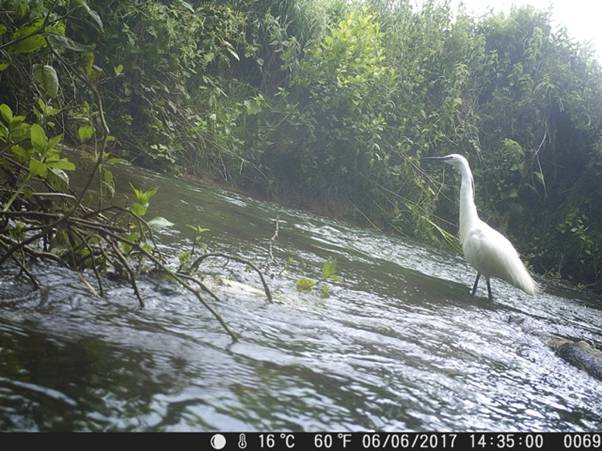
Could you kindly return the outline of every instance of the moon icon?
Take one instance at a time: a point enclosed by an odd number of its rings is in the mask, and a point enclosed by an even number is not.
[[[210,443],[212,447],[216,450],[220,450],[224,448],[226,444],[226,438],[221,434],[214,434],[211,438]]]

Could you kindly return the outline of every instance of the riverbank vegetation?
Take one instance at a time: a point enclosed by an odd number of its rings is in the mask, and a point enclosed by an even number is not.
[[[85,145],[94,152],[97,178],[90,182],[97,198],[110,197],[114,189],[110,169],[117,157],[164,172],[214,177],[245,191],[350,218],[378,228],[444,246],[457,229],[456,184],[442,184],[443,172],[425,173],[420,166],[420,156],[461,152],[472,163],[477,187],[477,202],[483,218],[509,235],[534,268],[601,289],[602,242],[602,71],[592,52],[552,26],[549,14],[528,8],[513,9],[511,13],[475,18],[435,0],[413,9],[409,1],[271,0],[185,1],[3,0],[0,15],[0,65],[2,200],[5,250],[41,224],[41,217],[25,226],[5,213],[19,210],[48,212],[42,204],[62,202],[81,219],[93,208],[66,187],[67,174],[76,168],[62,153],[60,144]],[[53,199],[36,197],[33,182],[52,187]],[[139,224],[137,239],[143,240],[144,227]]]

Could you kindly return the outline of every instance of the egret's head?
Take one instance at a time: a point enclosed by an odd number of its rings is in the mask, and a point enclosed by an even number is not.
[[[461,155],[457,154],[451,154],[446,156],[440,157],[423,157],[422,160],[433,161],[441,162],[446,163],[452,166],[457,170],[460,171],[464,168],[469,168],[469,164],[465,157]]]

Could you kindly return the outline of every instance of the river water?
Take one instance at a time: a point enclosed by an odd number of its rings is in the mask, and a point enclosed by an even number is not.
[[[173,257],[190,246],[193,235],[187,224],[200,224],[212,230],[203,238],[211,250],[228,252],[254,261],[269,274],[268,281],[277,303],[267,303],[256,275],[235,262],[208,259],[203,268],[226,282],[223,286],[211,278],[220,303],[212,303],[241,339],[234,344],[218,323],[194,297],[168,282],[145,276],[139,284],[147,305],[141,310],[129,286],[109,280],[106,298],[93,297],[77,275],[49,265],[36,268],[45,288],[33,293],[4,272],[0,283],[0,430],[155,430],[162,431],[247,430],[417,430],[589,431],[602,429],[602,383],[557,357],[545,342],[550,334],[602,343],[602,302],[579,291],[553,289],[540,279],[546,291],[533,298],[499,281],[493,281],[494,302],[488,302],[484,283],[475,299],[469,293],[475,275],[459,255],[433,250],[419,244],[230,193],[148,173],[123,169],[120,180],[132,179],[138,187],[160,186],[147,216],[161,215],[175,224],[158,234],[163,252]],[[323,261],[335,257],[340,281],[329,281],[330,298],[321,298],[319,290],[300,293],[294,286],[299,277],[319,278]],[[277,217],[280,231],[273,243],[273,261],[268,255]]]

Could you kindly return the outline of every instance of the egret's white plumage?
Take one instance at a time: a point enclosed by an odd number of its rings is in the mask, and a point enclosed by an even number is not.
[[[484,222],[479,218],[474,200],[474,182],[468,162],[462,155],[452,154],[444,157],[435,157],[427,158],[445,162],[451,165],[460,172],[462,180],[460,193],[459,234],[465,258],[471,266],[475,268],[478,273],[473,289],[474,296],[480,275],[486,277],[489,298],[492,299],[489,281],[491,277],[502,279],[532,295],[536,293],[537,287],[513,246],[507,238]]]

